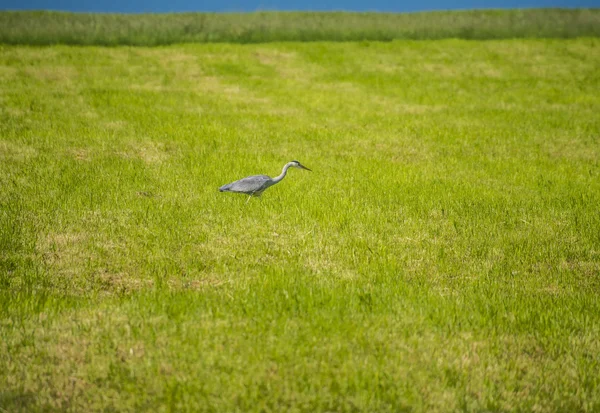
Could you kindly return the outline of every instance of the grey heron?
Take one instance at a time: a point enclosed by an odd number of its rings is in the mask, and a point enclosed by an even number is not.
[[[222,186],[219,189],[220,192],[230,192],[246,194],[250,196],[248,199],[252,196],[258,197],[268,188],[280,182],[286,175],[289,168],[292,167],[311,171],[310,169],[304,166],[297,161],[291,161],[284,165],[282,172],[279,176],[272,178],[266,175],[260,175],[250,176]]]

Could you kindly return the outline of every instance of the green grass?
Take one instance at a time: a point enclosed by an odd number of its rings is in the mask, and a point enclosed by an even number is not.
[[[277,43],[261,45],[205,44],[153,48],[43,47],[4,46],[0,50],[0,404],[3,411],[412,411],[600,411],[600,93],[600,42],[592,37],[572,40],[432,41]],[[220,185],[254,173],[278,174],[285,161],[298,159],[315,172],[292,170],[282,183],[266,191],[261,200],[217,192]]]
[[[0,43],[11,44],[46,45],[62,44],[79,45],[127,45],[150,46],[202,42],[256,43],[286,41],[362,41],[367,40],[388,41],[396,39],[435,39],[452,38],[475,39],[600,37],[600,9],[526,9],[522,10],[484,10],[405,13],[295,12],[210,13],[150,14],[97,14],[50,12],[0,12]]]

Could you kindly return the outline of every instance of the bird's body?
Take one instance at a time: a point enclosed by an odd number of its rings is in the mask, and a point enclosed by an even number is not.
[[[243,193],[249,195],[256,196],[260,196],[269,186],[273,185],[272,180],[273,179],[266,175],[256,175],[254,176],[247,177],[223,186],[219,188],[220,192],[228,192]]]
[[[251,196],[260,196],[265,190],[281,181],[286,176],[288,168],[294,167],[311,171],[302,165],[297,161],[293,161],[286,164],[283,168],[282,172],[279,176],[272,178],[266,175],[257,175],[244,178],[222,186],[219,189],[220,192],[225,192],[242,193]]]

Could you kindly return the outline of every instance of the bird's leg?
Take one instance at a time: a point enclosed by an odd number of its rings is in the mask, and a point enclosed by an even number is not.
[[[252,195],[250,195],[247,200],[246,203],[247,204],[250,200],[252,197]]]

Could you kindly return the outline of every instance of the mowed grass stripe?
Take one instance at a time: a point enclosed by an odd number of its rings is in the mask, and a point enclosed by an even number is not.
[[[30,45],[54,45],[58,44],[115,46],[120,45],[153,46],[187,43],[257,43],[291,41],[387,41],[403,39],[424,40],[455,38],[478,40],[491,39],[597,37],[600,33],[600,12],[598,8],[560,9],[479,10],[443,11],[404,13],[350,12],[288,12],[266,11],[247,13],[186,13],[140,14],[76,13],[43,11],[0,11],[0,43]]]
[[[73,410],[312,411],[410,411],[486,410],[595,411],[599,408],[598,287],[600,268],[600,173],[598,135],[598,40],[421,41],[246,45],[214,44],[148,48],[36,47],[4,46],[0,55],[0,207],[0,407],[9,411]],[[293,171],[259,200],[217,192],[220,185],[257,172],[275,175],[294,158],[315,172]]]

